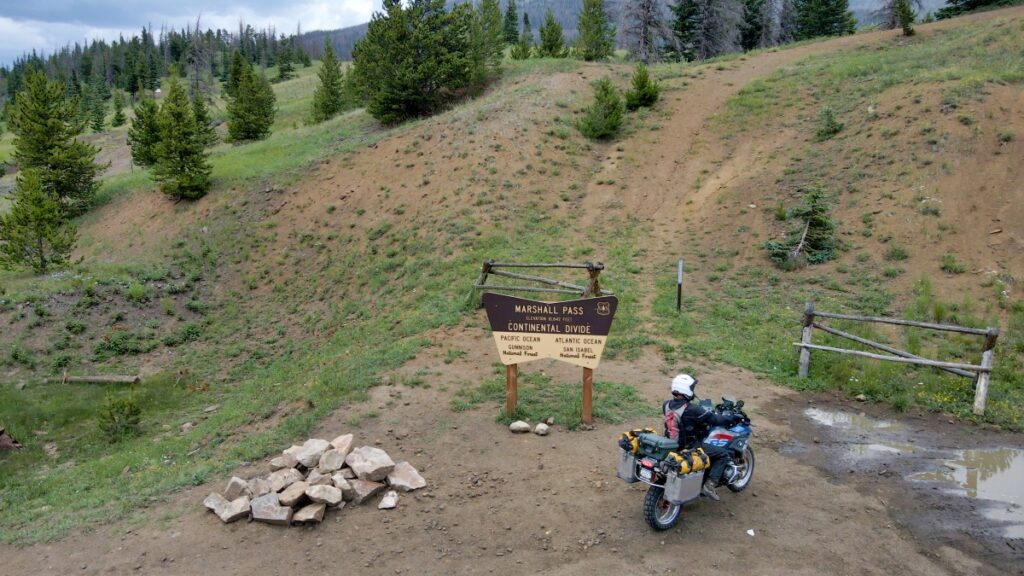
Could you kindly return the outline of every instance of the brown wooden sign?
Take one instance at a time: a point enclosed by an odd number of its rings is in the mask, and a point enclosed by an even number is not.
[[[552,358],[590,369],[596,368],[600,360],[618,303],[616,296],[610,296],[558,302],[542,302],[487,292],[482,298],[502,363],[508,366],[543,358]]]

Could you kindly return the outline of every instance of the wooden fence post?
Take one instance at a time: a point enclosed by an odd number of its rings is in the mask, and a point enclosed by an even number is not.
[[[988,386],[994,361],[994,349],[998,335],[998,329],[990,327],[987,332],[982,357],[981,365],[985,370],[979,372],[976,381],[975,400],[974,398],[973,413],[976,415],[983,415],[986,409]]]
[[[801,344],[811,344],[814,319],[814,310],[812,301],[807,301],[805,305]],[[800,378],[807,378],[809,371],[809,365],[811,349],[805,346],[800,349],[799,366],[799,372],[798,374]]]
[[[593,383],[593,369],[589,368],[583,368],[583,386],[582,409],[582,422],[585,424],[592,424],[592,405]]]
[[[514,417],[517,406],[517,399],[518,393],[517,389],[518,379],[518,364],[511,364],[506,366],[506,414],[509,418]]]

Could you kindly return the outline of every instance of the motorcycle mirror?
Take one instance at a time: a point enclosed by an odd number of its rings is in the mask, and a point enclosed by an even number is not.
[[[736,399],[732,396],[723,396],[722,399],[723,403],[731,405],[736,403]]]
[[[743,400],[739,400],[736,404],[736,408],[739,409],[743,407],[744,406],[744,402]]]

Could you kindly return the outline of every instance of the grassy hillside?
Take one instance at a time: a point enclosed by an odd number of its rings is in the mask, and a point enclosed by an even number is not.
[[[630,116],[626,137],[610,144],[593,145],[578,134],[573,121],[591,97],[590,82],[608,73],[623,88],[632,69],[625,65],[548,60],[508,63],[505,77],[482,97],[431,119],[385,130],[359,110],[315,127],[304,125],[314,69],[276,87],[280,112],[272,137],[260,143],[214,147],[214,190],[200,202],[172,204],[157,193],[145,170],[126,171],[107,177],[102,206],[81,219],[80,264],[44,278],[0,272],[0,351],[0,423],[27,445],[0,465],[0,540],[22,543],[48,539],[152,506],[176,488],[202,483],[289,444],[339,407],[353,426],[380,413],[356,406],[381,379],[428,347],[444,347],[451,358],[470,353],[435,337],[436,329],[458,325],[485,330],[468,291],[483,259],[602,261],[609,267],[601,282],[620,296],[620,309],[606,355],[635,360],[650,347],[676,368],[711,359],[749,367],[797,388],[839,388],[904,408],[923,407],[969,417],[970,383],[921,371],[816,356],[810,381],[797,381],[793,348],[802,301],[813,297],[821,308],[1002,324],[1003,331],[987,421],[1018,429],[1024,426],[1021,327],[1024,316],[1009,279],[1024,272],[1011,243],[991,260],[1000,266],[994,277],[940,272],[940,256],[970,233],[947,206],[966,201],[965,214],[1016,209],[1017,203],[980,203],[956,185],[1020,158],[1019,138],[1001,142],[994,133],[1022,117],[1008,95],[1020,89],[1021,17],[973,23],[960,30],[927,33],[909,43],[885,35],[856,48],[814,55],[745,88],[696,137],[672,128],[701,105],[716,111],[721,103],[695,89],[750,64],[781,56],[778,51],[695,66],[680,64],[656,68],[667,91],[657,109]],[[774,269],[759,246],[790,223],[775,220],[776,206],[794,206],[800,185],[825,184],[835,199],[845,248],[837,262],[789,273]],[[111,444],[97,427],[97,412],[106,397],[133,397],[142,409],[142,435]],[[644,412],[628,382],[602,382],[594,402],[608,422]],[[70,373],[140,372],[147,377],[133,390],[43,382],[65,370]],[[906,345],[948,357],[972,358],[974,343],[926,336]],[[814,142],[815,119],[823,102],[833,107],[846,127],[828,142]],[[689,266],[684,314],[674,313],[673,264],[681,253]],[[493,383],[468,382],[452,396],[460,409],[495,395]],[[565,413],[555,392],[524,403],[524,409]],[[970,242],[953,257],[979,267],[991,265]],[[921,208],[918,184],[928,181],[927,198],[944,198],[938,216]],[[948,112],[940,112],[943,97],[973,86]],[[1023,230],[1004,214],[1005,239],[1020,238]],[[886,261],[885,252],[898,243],[910,256]],[[404,386],[431,385],[425,376],[404,379]]]

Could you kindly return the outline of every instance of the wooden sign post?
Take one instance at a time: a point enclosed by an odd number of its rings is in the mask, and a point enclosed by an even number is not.
[[[512,417],[516,410],[518,387],[518,364],[549,357],[583,367],[582,419],[584,423],[592,423],[593,371],[600,361],[617,305],[617,297],[609,296],[557,302],[542,302],[487,292],[482,297],[502,363],[506,366],[506,414]]]

